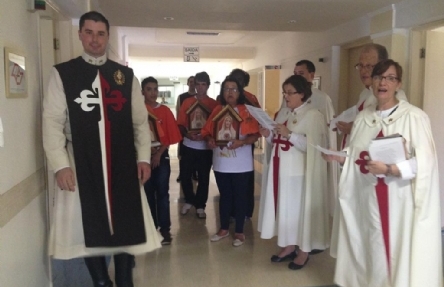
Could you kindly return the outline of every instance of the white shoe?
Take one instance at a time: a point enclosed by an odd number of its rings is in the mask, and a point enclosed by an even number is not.
[[[182,206],[181,213],[182,215],[186,215],[192,206],[191,204],[187,203],[186,203]]]
[[[244,244],[244,241],[243,241],[239,239],[235,239],[232,243],[232,244],[234,247],[238,247]]]
[[[197,217],[201,219],[205,219],[206,218],[206,214],[204,209],[200,208],[196,210],[197,214]]]
[[[210,239],[211,242],[216,242],[220,240],[229,236],[230,235],[228,231],[226,235],[219,236],[217,233],[213,235]]]

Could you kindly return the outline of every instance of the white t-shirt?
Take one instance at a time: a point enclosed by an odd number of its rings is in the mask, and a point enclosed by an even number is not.
[[[253,161],[252,148],[250,144],[249,145],[245,145],[236,149],[232,150],[227,149],[227,147],[218,147],[213,150],[213,170],[218,172],[233,173],[239,173],[253,171]],[[244,140],[248,135],[240,135],[239,139]]]
[[[185,137],[183,139],[183,144],[188,147],[191,148],[199,150],[208,150],[208,149],[206,141],[202,140],[203,141],[193,141]]]

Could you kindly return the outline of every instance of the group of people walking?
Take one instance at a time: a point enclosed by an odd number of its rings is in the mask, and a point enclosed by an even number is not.
[[[315,146],[326,147],[336,151],[336,132],[327,127],[335,114],[330,97],[311,85],[316,71],[313,63],[305,60],[296,63],[294,74],[282,83],[283,105],[274,118],[275,124],[272,129],[262,128],[248,110],[248,105],[260,107],[256,97],[243,89],[249,82],[248,73],[236,68],[224,80],[217,100],[206,95],[211,81],[206,71],[188,79],[189,91],[178,98],[177,121],[168,107],[157,103],[158,83],[153,77],[145,78],[140,86],[131,69],[107,59],[105,51],[109,38],[109,23],[101,13],[89,12],[80,17],[79,36],[85,51],[82,56],[54,67],[44,102],[43,121],[44,148],[60,189],[56,194],[49,246],[49,252],[54,258],[65,259],[84,257],[95,286],[113,286],[107,270],[105,255],[114,255],[117,287],[134,287],[132,277],[133,255],[142,254],[172,243],[169,203],[169,186],[170,168],[168,146],[180,142],[180,182],[185,198],[180,214],[185,215],[194,207],[198,219],[205,219],[211,166],[220,192],[219,211],[220,227],[210,239],[213,243],[229,237],[230,216],[234,218],[235,228],[232,245],[239,248],[246,240],[243,230],[245,218],[252,218],[254,203],[254,144],[262,135],[267,141],[260,201],[258,229],[264,239],[276,237],[280,251],[269,259],[274,263],[290,260],[289,269],[296,270],[303,268],[309,261],[309,256],[330,247],[332,256],[337,257],[335,279],[338,285],[348,287],[365,286],[384,287],[442,286],[442,272],[438,170],[434,144],[428,117],[422,110],[408,103],[401,89],[402,69],[398,63],[389,59],[385,47],[373,44],[365,46],[356,65],[365,88],[356,107],[358,112],[354,122],[338,122],[335,129],[344,134],[342,154],[321,153]],[[402,137],[406,159],[398,162],[373,161],[369,155],[369,145],[375,139],[395,135]],[[330,228],[329,203],[332,199],[336,204],[332,228]],[[197,190],[193,188],[192,177],[197,178]],[[338,186],[338,163],[342,170]]]

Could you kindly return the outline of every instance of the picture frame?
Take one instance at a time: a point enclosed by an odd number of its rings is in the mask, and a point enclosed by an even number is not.
[[[151,134],[151,147],[157,147],[161,145],[160,141],[159,132],[157,128],[157,120],[158,120],[156,116],[150,113],[148,113],[148,122]]]
[[[17,50],[5,47],[4,50],[5,76],[5,92],[6,98],[26,98],[27,96],[28,84],[27,86],[26,59],[25,54]]]
[[[192,104],[186,112],[188,119],[188,133],[200,133],[201,130],[205,124],[211,113],[206,106],[202,105],[199,101],[196,101],[193,105]]]
[[[314,76],[312,83],[312,87],[315,88],[320,89],[321,87],[321,78],[320,76],[316,76],[315,78]]]
[[[213,123],[213,137],[215,140],[216,145],[221,146],[225,146],[232,140],[239,139],[240,126],[242,119],[236,111],[231,107],[231,106],[227,105],[212,119]]]

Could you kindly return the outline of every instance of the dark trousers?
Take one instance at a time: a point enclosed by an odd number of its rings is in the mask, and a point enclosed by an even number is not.
[[[159,166],[152,170],[150,179],[145,183],[144,187],[145,191],[151,211],[151,212],[156,228],[160,227],[160,232],[169,232],[171,224],[170,215],[169,186],[169,181],[171,170],[168,149],[161,156],[160,162]]]
[[[255,189],[255,183],[254,174],[255,174],[254,170],[250,172],[250,173],[247,190],[247,202],[246,213],[246,217],[252,218],[254,210],[255,200],[255,193],[254,195]],[[252,145],[253,163],[254,161],[254,152],[255,146],[253,143]],[[235,217],[235,211],[233,210],[232,209],[230,217]]]
[[[180,161],[181,177],[181,185],[185,198],[186,203],[194,205],[196,209],[200,208],[205,209],[208,197],[209,183],[210,172],[212,164],[212,150],[199,150],[190,148],[186,146],[183,146],[183,151],[182,160]],[[198,174],[198,182],[196,192],[194,195],[193,189],[192,178],[191,178],[193,170],[196,170]]]
[[[132,277],[133,260],[133,256],[125,253],[114,255],[115,273],[115,280],[117,287],[134,287]],[[96,257],[90,257],[84,258],[85,263],[92,278],[95,287],[109,287],[113,286],[113,285],[109,277],[108,270],[106,263],[105,256],[98,256]]]
[[[235,173],[216,172],[214,172],[220,195],[219,208],[221,229],[228,230],[229,228],[229,220],[231,211],[234,210],[236,224],[235,231],[237,233],[243,233],[243,230],[247,205],[247,191],[249,179],[251,176],[251,172]]]

